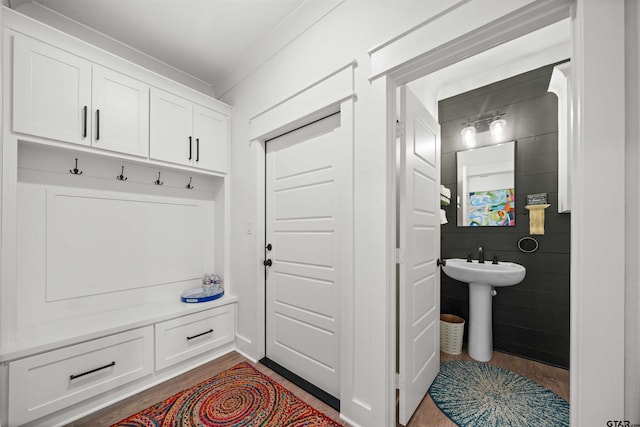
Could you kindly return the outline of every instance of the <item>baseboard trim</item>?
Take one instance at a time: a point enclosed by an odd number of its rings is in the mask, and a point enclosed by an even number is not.
[[[236,346],[234,349],[234,351],[241,355],[255,364],[259,363],[260,362],[256,359],[250,356],[246,353],[244,351],[238,350],[240,349]]]
[[[361,426],[342,414],[340,414],[340,419],[348,424],[349,426],[354,427],[361,427]]]

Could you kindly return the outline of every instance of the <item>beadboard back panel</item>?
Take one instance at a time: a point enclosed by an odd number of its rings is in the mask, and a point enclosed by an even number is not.
[[[207,207],[201,202],[143,197],[136,195],[47,187],[44,189],[46,204],[46,283],[47,301],[54,301],[180,281],[196,279],[203,274],[203,236],[201,231],[206,221]],[[25,203],[37,202],[27,199],[22,199]]]
[[[159,299],[186,288],[197,287],[202,273],[214,271],[214,201],[208,201],[29,183],[19,183],[18,204],[18,292],[23,295],[19,296],[18,328],[34,327],[43,322],[85,312],[106,311]]]

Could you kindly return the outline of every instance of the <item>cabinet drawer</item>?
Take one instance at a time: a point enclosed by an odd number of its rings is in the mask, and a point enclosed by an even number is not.
[[[234,306],[232,304],[164,322],[155,325],[156,359],[156,369],[159,370],[215,348],[226,343],[233,341],[235,328]]]
[[[143,328],[107,337],[49,352],[9,363],[9,426],[20,425],[152,373],[153,369],[153,326]]]

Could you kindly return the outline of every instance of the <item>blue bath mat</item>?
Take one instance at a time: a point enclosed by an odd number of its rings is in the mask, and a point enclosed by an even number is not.
[[[569,426],[569,404],[551,391],[533,381],[508,370],[483,363],[466,361],[452,361],[441,364],[440,371],[428,392],[440,410],[460,427],[504,427],[554,427]]]

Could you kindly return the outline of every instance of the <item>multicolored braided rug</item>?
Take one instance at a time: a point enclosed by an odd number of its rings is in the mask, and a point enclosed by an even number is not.
[[[282,386],[257,370],[248,363],[243,362],[195,386],[181,392],[134,415],[113,425],[112,427],[170,427],[249,426],[278,427],[282,426],[297,427],[337,427],[341,425],[305,403]]]
[[[551,391],[531,380],[506,369],[484,363],[465,361],[450,361],[441,364],[440,370],[429,391],[434,403],[457,425],[463,427],[569,427],[569,404]]]

